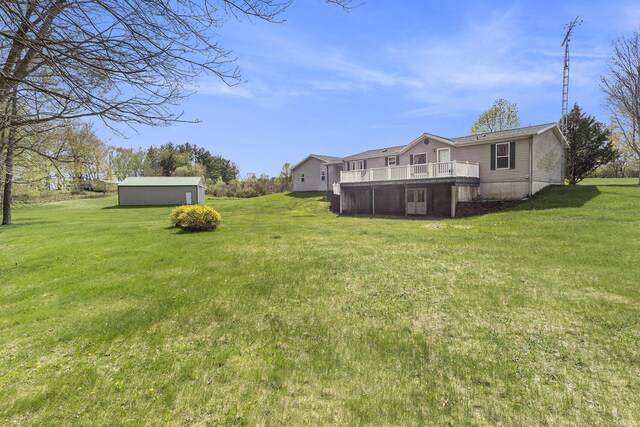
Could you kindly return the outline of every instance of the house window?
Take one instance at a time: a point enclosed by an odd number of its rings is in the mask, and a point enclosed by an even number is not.
[[[301,174],[300,172],[300,182],[305,182],[305,175],[303,171]]]
[[[496,145],[496,169],[510,169],[510,143],[501,143]]]
[[[416,154],[413,154],[413,163],[414,165],[421,164],[426,164],[427,162],[427,153],[420,153]]]
[[[364,160],[358,160],[354,161],[350,161],[349,164],[349,170],[361,170],[366,168],[364,166],[365,164]]]
[[[389,156],[391,157],[387,157],[387,162],[388,166],[395,166],[396,164],[396,160],[397,160],[396,156]]]
[[[326,179],[326,173],[325,171],[321,171],[321,181],[325,181]]]

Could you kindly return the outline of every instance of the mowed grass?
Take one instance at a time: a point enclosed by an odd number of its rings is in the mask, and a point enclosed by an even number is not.
[[[318,196],[280,194],[245,200],[211,199],[206,202],[222,213],[224,224],[216,232],[188,234],[169,227],[168,208],[115,208],[115,197],[19,207],[14,212],[15,225],[0,228],[0,425],[289,425],[314,424],[399,425],[637,425],[640,421],[640,187],[636,185],[589,185],[548,189],[513,209],[469,219],[428,221],[341,217],[331,214]]]

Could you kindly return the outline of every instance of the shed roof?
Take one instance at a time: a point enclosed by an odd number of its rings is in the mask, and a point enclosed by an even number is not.
[[[200,184],[202,177],[128,177],[118,184],[120,187],[149,186],[196,186]]]

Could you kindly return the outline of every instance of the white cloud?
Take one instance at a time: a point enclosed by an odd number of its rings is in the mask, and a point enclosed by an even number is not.
[[[345,92],[374,90],[378,88],[402,87],[409,88],[420,88],[424,84],[419,80],[386,70],[367,57],[359,60],[354,52],[347,50],[343,47],[319,43],[314,40],[307,40],[305,34],[283,36],[267,31],[258,35],[253,34],[250,40],[251,51],[244,54],[244,58],[240,65],[255,98],[266,97],[277,97],[281,99],[285,97],[310,95],[318,91]],[[256,89],[257,79],[262,86]]]
[[[235,97],[248,98],[253,97],[253,93],[249,90],[249,88],[241,83],[241,84],[230,86],[222,82],[218,83],[212,82],[203,82],[190,88],[200,94],[215,95],[222,95]]]
[[[320,92],[349,93],[392,90],[407,100],[407,114],[412,117],[426,115],[458,115],[461,111],[474,112],[487,108],[496,98],[501,97],[520,103],[532,98],[540,98],[540,93],[546,91],[546,96],[560,88],[562,76],[562,51],[556,37],[542,33],[532,37],[531,24],[525,13],[514,7],[508,10],[496,12],[481,19],[476,15],[456,23],[457,27],[445,35],[414,32],[409,40],[390,40],[387,45],[372,47],[366,51],[357,51],[350,47],[324,44],[303,33],[295,34],[264,30],[245,35],[249,51],[241,54],[242,61],[240,65],[248,82],[242,86],[229,87],[222,84],[202,85],[198,92],[207,94],[251,98],[253,102],[265,106],[279,106],[293,98],[313,96]],[[591,46],[573,52],[572,83],[577,86],[591,83],[602,68],[600,64],[607,59],[607,50],[602,46]]]
[[[481,21],[461,22],[459,29],[445,36],[426,36],[415,42],[403,47],[390,50],[394,61],[403,63],[412,74],[412,78],[422,82],[422,89],[410,93],[421,106],[407,110],[406,114],[411,117],[447,114],[452,115],[464,111],[476,111],[486,109],[497,97],[504,97],[516,103],[538,92],[560,83],[562,76],[562,59],[535,53],[545,48],[548,40],[523,35],[522,24],[516,15],[517,9],[512,9]]]
[[[325,54],[322,62],[313,64],[316,60],[310,61],[309,65],[323,68],[328,71],[332,71],[351,82],[353,86],[362,87],[380,86],[384,87],[401,86],[414,88],[423,86],[423,82],[417,79],[413,79],[397,75],[386,71],[345,59],[343,54]]]

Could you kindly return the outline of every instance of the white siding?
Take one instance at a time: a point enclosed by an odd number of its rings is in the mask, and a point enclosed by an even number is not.
[[[513,199],[520,199],[529,196],[529,180],[530,170],[529,165],[530,153],[529,146],[530,138],[515,140],[515,169],[509,169],[491,170],[491,143],[481,143],[455,148],[452,158],[458,161],[466,161],[479,163],[480,176],[480,192],[482,197],[486,199],[508,200]]]
[[[485,183],[481,181],[480,186],[480,194],[483,199],[504,200],[515,200],[524,198],[529,195],[529,185],[528,181],[524,182],[520,181],[506,182],[501,182]]]
[[[405,165],[410,164],[410,155],[412,154],[427,153],[427,163],[433,163],[437,162],[437,150],[441,148],[451,148],[451,160],[456,159],[453,156],[454,148],[447,144],[434,140],[430,140],[428,144],[424,144],[424,142],[420,142],[415,145],[408,150],[400,156],[400,164]]]
[[[491,170],[491,143],[482,143],[461,147],[456,147],[454,151],[453,159],[459,161],[477,162],[480,166],[480,180],[484,183],[509,182],[528,182],[529,178],[529,138],[516,140],[515,168],[511,169]]]
[[[455,189],[457,189],[457,201],[465,202],[474,200],[478,196],[479,188],[474,186],[454,186]]]
[[[562,143],[551,130],[549,130],[540,135],[536,135],[533,140],[533,193],[534,193],[549,185],[559,185],[563,183],[563,170],[565,150]]]
[[[404,153],[400,154],[391,152],[382,154],[380,156],[366,159],[366,168],[380,168],[385,167],[385,158],[390,157],[399,156],[399,162],[395,165],[410,165],[410,155],[412,154],[427,153],[427,163],[433,163],[437,162],[437,149],[442,148],[451,148],[451,152],[453,157],[453,146],[433,140],[430,140],[428,144],[421,142],[412,147]],[[364,158],[354,158],[351,160],[345,160],[344,165],[344,170],[348,170],[349,161],[360,160],[364,160]]]
[[[293,192],[320,191],[329,191],[326,183],[331,182],[328,176],[326,180],[321,180],[321,171],[326,171],[326,166],[324,166],[324,162],[312,156],[293,170]],[[303,183],[301,180],[301,175],[303,172],[305,179]]]

